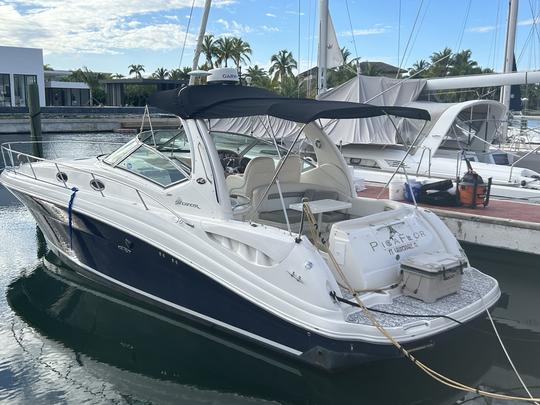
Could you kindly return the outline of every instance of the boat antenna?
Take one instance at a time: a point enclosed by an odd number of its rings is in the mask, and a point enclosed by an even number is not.
[[[197,70],[199,59],[202,49],[202,45],[204,37],[206,32],[206,28],[211,4],[211,0],[205,0],[205,4],[198,36],[197,43],[193,59],[192,69],[193,71]],[[189,85],[193,85],[195,82],[195,77],[190,75]]]
[[[180,58],[179,64],[179,68],[183,67],[182,66],[183,57],[185,49],[187,39],[192,18],[193,11],[195,3],[195,0],[193,0],[192,3],[188,21],[184,38],[183,45]]]
[[[416,25],[420,16],[424,0],[422,0],[420,3],[410,34],[408,39],[406,45],[404,52],[403,52],[401,60],[399,61],[399,65],[396,74],[396,78],[398,78],[400,72],[403,64],[405,60],[405,55],[406,55],[416,27]]]

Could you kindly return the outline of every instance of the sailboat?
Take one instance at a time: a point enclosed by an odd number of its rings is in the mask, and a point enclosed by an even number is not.
[[[536,81],[540,83],[540,72],[516,73],[507,73],[500,75],[481,75],[427,80],[421,79],[397,80],[386,78],[376,78],[359,75],[332,90],[326,91],[327,49],[327,39],[336,35],[328,35],[321,28],[319,52],[319,92],[318,99],[355,102],[371,102],[378,105],[400,105],[427,109],[433,119],[427,124],[404,119],[396,120],[390,117],[379,117],[362,121],[343,121],[329,120],[322,123],[331,138],[340,148],[347,162],[352,165],[356,176],[372,182],[387,183],[397,171],[405,171],[421,180],[455,179],[462,176],[467,170],[464,160],[472,161],[475,170],[485,178],[493,178],[492,195],[505,198],[516,198],[540,203],[540,173],[533,170],[516,166],[506,151],[493,150],[492,143],[505,129],[507,106],[503,103],[487,100],[475,100],[459,103],[439,103],[419,100],[422,92],[440,89],[502,85],[509,88],[513,84]],[[328,3],[321,2],[320,17],[320,27],[332,28],[327,22]],[[510,94],[508,89],[502,98],[508,102]],[[506,55],[512,55],[514,50],[508,50]]]

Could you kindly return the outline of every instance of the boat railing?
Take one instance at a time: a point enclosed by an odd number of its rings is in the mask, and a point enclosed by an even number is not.
[[[417,167],[416,174],[418,177],[423,160],[426,150],[428,151],[428,177],[431,177],[432,156],[432,149],[429,147],[423,145],[421,146],[422,150],[421,156]]]
[[[532,154],[540,150],[540,145],[537,146],[537,147],[533,149],[528,152],[512,163],[510,170],[509,179],[508,181],[510,182],[512,178],[512,173],[515,166],[522,160]]]
[[[193,228],[193,224],[181,217],[172,209],[155,197],[141,189],[119,179],[78,167],[72,165],[58,160],[53,160],[40,157],[13,148],[13,145],[44,143],[60,142],[65,143],[104,144],[117,144],[112,142],[60,141],[17,141],[13,142],[7,142],[0,145],[1,152],[5,170],[54,186],[71,190],[63,176],[60,168],[64,168],[88,175],[90,182],[95,184],[99,180],[105,180],[127,188],[133,191],[134,195],[139,200],[146,211],[151,210],[151,201],[174,216],[177,222],[181,223]],[[61,183],[55,183],[39,177],[39,173],[35,169],[32,163],[42,162],[54,165],[57,174],[57,178],[61,180]],[[24,164],[28,164],[32,175],[27,174],[18,169]],[[91,187],[97,191],[105,198],[104,188],[95,188]],[[118,143],[119,146],[124,143]]]

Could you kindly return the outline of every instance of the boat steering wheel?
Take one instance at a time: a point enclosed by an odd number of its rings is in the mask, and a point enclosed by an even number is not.
[[[250,159],[243,157],[236,152],[228,149],[220,149],[217,151],[221,163],[223,167],[227,174],[243,173]]]

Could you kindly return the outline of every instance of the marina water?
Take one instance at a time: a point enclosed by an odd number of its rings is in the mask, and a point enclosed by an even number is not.
[[[32,218],[25,208],[0,186],[0,335],[0,403],[146,403],[227,404],[280,403],[303,404],[455,404],[459,403],[480,404],[493,403],[443,387],[429,378],[404,359],[368,364],[340,374],[329,374],[309,368],[181,318],[174,318],[153,308],[119,295],[79,277],[48,254],[43,239]],[[499,280],[503,296],[492,313],[513,360],[533,393],[540,396],[540,293],[540,265],[537,257],[467,245],[466,251],[475,266]],[[487,322],[481,320],[461,329],[436,346],[416,353],[420,359],[442,373],[470,385],[517,395],[524,395]],[[113,134],[48,134],[44,140],[124,141],[130,136]],[[79,156],[100,154],[89,143],[73,144],[66,143],[61,150],[44,150],[48,158],[63,153]],[[23,139],[19,136],[0,137],[1,142]]]

